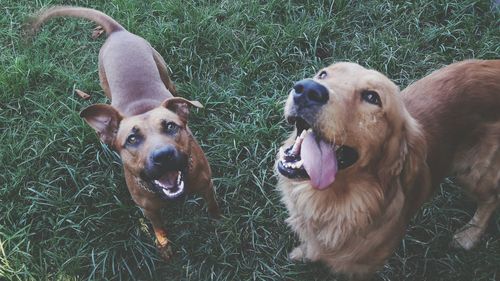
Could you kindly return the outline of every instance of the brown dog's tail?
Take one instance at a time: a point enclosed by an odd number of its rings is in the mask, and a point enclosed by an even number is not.
[[[120,24],[109,16],[99,11],[93,9],[87,8],[67,6],[55,6],[50,8],[41,10],[41,11],[34,15],[30,23],[31,32],[32,34],[36,33],[43,23],[50,19],[54,17],[66,16],[84,18],[91,20],[102,26],[107,34],[108,35],[115,31],[126,30]]]

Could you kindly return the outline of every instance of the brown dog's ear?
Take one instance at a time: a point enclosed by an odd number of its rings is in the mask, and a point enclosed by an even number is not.
[[[189,106],[193,106],[199,108],[203,108],[203,106],[200,102],[196,101],[192,101],[185,99],[181,97],[173,97],[165,100],[162,104],[162,106],[174,112],[181,118],[184,123],[188,123],[187,122],[189,115]]]
[[[104,104],[96,104],[88,107],[83,110],[79,115],[96,131],[102,142],[112,147],[117,133],[120,122],[122,118],[121,114],[114,108],[110,105]]]

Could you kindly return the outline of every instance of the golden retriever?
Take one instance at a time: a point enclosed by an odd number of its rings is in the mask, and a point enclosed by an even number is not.
[[[279,190],[289,213],[287,223],[298,234],[301,244],[290,253],[290,259],[297,260],[321,261],[335,271],[357,280],[369,279],[391,254],[402,238],[409,221],[423,202],[427,200],[445,176],[455,176],[459,182],[477,201],[478,209],[471,221],[453,237],[455,244],[466,249],[472,248],[479,240],[487,225],[489,218],[500,202],[500,60],[490,61],[471,60],[453,64],[437,71],[411,85],[401,93],[396,85],[380,73],[353,63],[337,63],[320,70],[314,77],[297,82],[290,93],[285,106],[285,118],[297,127],[280,149],[276,163]]]

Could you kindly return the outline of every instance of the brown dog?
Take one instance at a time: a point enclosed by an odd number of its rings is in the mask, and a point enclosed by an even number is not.
[[[118,23],[107,15],[92,9],[62,6],[41,11],[32,22],[32,27],[35,31],[48,19],[58,16],[82,17],[94,21],[103,27],[108,37],[99,54],[99,74],[101,86],[112,104],[97,104],[84,109],[80,114],[91,127],[95,129],[101,140],[119,153],[122,159],[127,186],[136,204],[141,207],[145,216],[151,221],[157,240],[157,245],[163,258],[168,260],[172,254],[166,230],[162,222],[160,210],[170,199],[174,199],[187,192],[193,192],[201,195],[208,203],[208,212],[215,217],[219,217],[219,209],[214,196],[210,167],[202,150],[194,138],[187,125],[189,111],[188,106],[202,107],[201,103],[172,96],[176,89],[169,77],[166,65],[162,57],[146,40],[127,31]]]
[[[335,271],[347,274],[353,279],[367,279],[382,265],[400,242],[409,220],[446,175],[455,175],[462,186],[477,200],[478,208],[474,218],[453,237],[456,244],[468,250],[477,243],[491,215],[500,202],[500,70],[500,61],[468,61],[454,64],[437,71],[410,86],[402,94],[396,85],[380,73],[352,63],[338,63],[321,70],[311,79],[306,79],[296,83],[288,98],[285,108],[285,115],[288,121],[296,125],[296,130],[283,145],[276,163],[282,199],[289,211],[288,223],[303,243],[289,254],[292,259],[323,261]]]

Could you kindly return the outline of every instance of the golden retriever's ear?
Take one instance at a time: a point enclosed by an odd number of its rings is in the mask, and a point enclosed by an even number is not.
[[[426,161],[426,155],[427,151],[425,137],[417,121],[411,117],[409,113],[405,111],[404,122],[401,129],[393,133],[391,137],[384,146],[382,159],[380,162],[378,176],[383,187],[395,183],[392,181],[399,181],[404,191],[408,190],[414,183],[418,175],[428,176]]]

